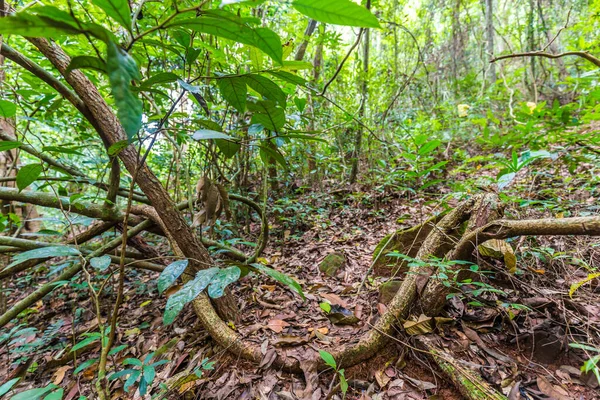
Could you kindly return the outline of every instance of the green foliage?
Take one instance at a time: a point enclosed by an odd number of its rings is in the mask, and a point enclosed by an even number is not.
[[[16,182],[20,192],[36,181],[43,171],[43,166],[40,164],[29,164],[19,169],[17,175]]]
[[[131,80],[141,80],[141,75],[134,59],[112,42],[107,43],[107,59],[106,66],[113,96],[117,107],[117,114],[122,125],[127,135],[128,142],[131,142],[142,126],[142,114],[143,110],[142,103],[131,89]]]
[[[73,247],[63,246],[48,246],[23,252],[18,254],[13,257],[13,262],[6,267],[9,268],[29,260],[36,259],[58,257],[81,256],[80,251]]]
[[[251,266],[258,271],[289,287],[293,291],[300,295],[304,301],[306,298],[299,283],[293,279],[293,278],[278,271],[258,263],[251,264]]]
[[[369,28],[380,28],[378,20],[370,11],[363,7],[358,5],[350,0],[323,1],[317,0],[294,0],[292,4],[295,9],[304,14],[318,21],[332,24],[354,26]]]
[[[134,367],[126,369],[111,374],[108,378],[109,381],[128,376],[125,382],[124,387],[125,392],[129,393],[131,387],[137,382],[139,394],[143,397],[147,392],[148,388],[153,382],[156,376],[156,368],[161,365],[168,363],[168,360],[162,360],[151,362],[155,354],[153,351],[145,357],[143,361],[141,359],[133,358],[128,358],[123,361],[123,365],[130,365]]]
[[[168,265],[160,275],[157,281],[157,285],[159,293],[162,293],[174,283],[179,277],[184,272],[188,265],[188,260],[178,260]]]

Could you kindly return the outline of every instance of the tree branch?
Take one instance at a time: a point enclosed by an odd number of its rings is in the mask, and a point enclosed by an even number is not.
[[[529,57],[541,57],[553,59],[561,58],[567,56],[577,56],[585,59],[589,61],[598,67],[600,67],[600,59],[593,56],[589,53],[584,51],[572,51],[556,54],[549,53],[542,51],[534,51],[530,52],[516,53],[504,55],[496,57],[490,60],[490,63],[493,63],[497,61],[510,58]]]

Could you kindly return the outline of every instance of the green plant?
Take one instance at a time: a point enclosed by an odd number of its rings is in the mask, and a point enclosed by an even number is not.
[[[109,376],[107,380],[111,381],[122,377],[129,376],[125,382],[124,387],[125,392],[129,393],[130,387],[139,381],[138,387],[139,395],[144,396],[147,392],[148,387],[152,384],[156,375],[156,367],[168,363],[168,360],[161,360],[150,363],[155,354],[154,351],[145,357],[143,361],[136,358],[128,358],[123,361],[123,365],[130,365],[134,367],[116,372]]]
[[[335,374],[339,377],[340,385],[340,389],[342,393],[344,398],[345,398],[348,388],[348,383],[345,376],[345,369],[338,369],[337,363],[331,353],[324,350],[319,350],[319,354],[321,358],[325,363],[325,364],[329,366],[335,370]]]
[[[581,371],[585,373],[592,372],[600,383],[600,348],[595,347],[588,345],[580,343],[571,343],[568,345],[572,348],[580,349],[586,352],[589,358],[584,363],[581,367]],[[599,353],[593,356],[588,353],[589,352]]]

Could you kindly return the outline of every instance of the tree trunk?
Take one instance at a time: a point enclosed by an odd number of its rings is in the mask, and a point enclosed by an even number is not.
[[[358,113],[359,119],[363,120],[365,116],[368,97],[368,83],[369,61],[369,52],[370,40],[369,29],[365,29],[364,33],[363,50],[363,75],[361,91],[362,96],[361,103]],[[362,126],[358,126],[354,143],[354,152],[352,162],[352,167],[350,177],[350,184],[354,184],[356,182],[359,171],[362,143],[363,130]],[[369,10],[371,6],[371,1],[367,0],[366,6]]]
[[[494,53],[494,36],[493,13],[493,0],[485,0],[485,16],[486,34],[487,40],[486,45],[487,53],[488,57],[492,58]],[[489,70],[488,77],[490,86],[494,84],[497,78],[495,64],[491,63],[489,66]]]

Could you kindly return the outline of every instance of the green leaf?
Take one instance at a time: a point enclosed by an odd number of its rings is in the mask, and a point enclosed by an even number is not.
[[[123,365],[132,365],[140,367],[143,365],[142,361],[136,358],[128,358],[123,361]]]
[[[274,102],[266,100],[262,100],[264,101],[248,102],[247,105],[249,110],[253,112],[252,123],[257,123],[262,125],[270,131],[279,132],[286,122],[284,110],[280,107],[276,106]]]
[[[105,271],[110,265],[111,264],[111,260],[110,256],[106,255],[103,255],[105,256],[90,258],[89,262],[92,267],[97,269],[101,271]]]
[[[65,74],[69,74],[71,70],[82,69],[92,69],[103,73],[107,73],[107,68],[106,63],[102,60],[96,57],[90,56],[77,56],[72,58],[65,73]]]
[[[321,302],[319,305],[322,310],[327,313],[331,312],[331,304],[330,304],[326,302]]]
[[[11,118],[15,116],[16,114],[16,110],[17,108],[15,104],[9,101],[5,100],[0,100],[0,117],[7,118]]]
[[[21,12],[13,16],[5,17],[0,25],[0,34],[11,34],[29,37],[35,37],[58,38],[68,35],[80,34],[87,33],[101,40],[106,43],[117,40],[113,34],[101,26],[96,24],[76,20],[71,14],[52,6],[43,6],[39,7],[34,7],[25,12]]]
[[[584,279],[574,283],[570,286],[569,292],[569,296],[572,297],[572,296],[581,286],[594,279],[599,278],[600,278],[600,273],[591,273],[585,278]]]
[[[18,254],[13,257],[13,262],[6,267],[7,268],[17,265],[27,260],[36,259],[57,257],[80,256],[81,254],[77,249],[73,247],[63,246],[48,246],[23,252]]]
[[[130,375],[128,379],[126,381],[124,385],[124,388],[125,392],[129,393],[129,388],[134,384],[140,375],[141,373],[141,371],[137,370],[133,370]]]
[[[288,166],[285,159],[277,149],[273,149],[267,146],[259,146],[259,154],[264,164],[267,165],[269,164],[271,158],[275,160],[287,170]]]
[[[278,271],[271,268],[265,266],[261,264],[256,263],[250,265],[260,272],[287,286],[292,290],[301,296],[304,301],[306,298],[299,283],[291,277]]]
[[[235,141],[229,140],[220,139],[216,139],[215,142],[217,146],[221,152],[226,158],[230,158],[234,156],[241,148],[241,144]]]
[[[75,375],[85,370],[97,362],[100,359],[94,358],[92,359],[87,360],[79,365],[73,372],[74,376]]]
[[[188,260],[177,260],[166,267],[160,275],[157,281],[157,285],[159,293],[162,293],[174,283],[178,278],[184,272],[188,265]]]
[[[169,297],[163,317],[163,323],[167,325],[171,324],[186,304],[195,299],[208,285],[214,276],[220,269],[216,267],[211,268],[199,271],[194,279],[186,283],[181,290]]]
[[[49,392],[57,387],[57,386],[53,384],[49,384],[49,385],[43,388],[38,388],[25,391],[17,394],[11,397],[11,400],[38,400]]]
[[[76,150],[69,148],[61,146],[44,146],[42,149],[43,152],[49,152],[67,154],[84,156],[84,154]]]
[[[46,396],[45,395],[44,400],[60,400],[62,399],[64,394],[64,389],[62,388],[57,389],[59,390],[54,391]]]
[[[132,369],[126,369],[114,373],[112,374],[108,377],[108,381],[112,381],[124,376],[128,375],[134,372],[134,370]]]
[[[18,378],[14,378],[6,382],[0,386],[0,396],[2,396],[12,389],[12,387],[22,378],[16,377]]]
[[[241,270],[237,266],[232,266],[227,268],[221,269],[219,271],[213,278],[207,290],[208,294],[211,298],[218,298],[223,296],[224,290],[228,285],[238,280],[241,274]]]
[[[426,155],[430,153],[436,149],[441,143],[441,141],[437,139],[430,141],[425,144],[419,148],[418,153],[420,155]]]
[[[199,140],[216,139],[233,139],[232,137],[224,133],[212,130],[205,129],[202,129],[195,131],[193,135],[193,139],[199,141]]]
[[[16,182],[20,192],[31,184],[39,177],[43,170],[43,166],[40,164],[29,164],[19,169],[16,178]]]
[[[272,31],[266,28],[252,28],[234,14],[228,13],[222,10],[217,13],[212,9],[212,14],[196,18],[177,21],[171,23],[166,26],[167,28],[176,27],[187,27],[195,31],[209,34],[232,40],[236,42],[256,47],[261,50],[275,61],[281,65],[283,56],[281,41],[278,35]]]
[[[516,173],[512,172],[511,173],[507,173],[502,175],[498,179],[497,186],[498,184],[498,190],[502,191],[505,188],[513,181],[516,175]]]
[[[164,73],[159,73],[153,76],[141,83],[140,88],[148,88],[154,85],[166,83],[176,82],[179,78],[176,74],[168,72],[162,72]]]
[[[377,19],[368,9],[357,4],[350,0],[294,0],[292,4],[295,9],[301,13],[315,20],[322,22],[339,25],[354,26],[368,28],[381,28]]]
[[[132,23],[128,1],[126,0],[92,0],[93,4],[101,8],[106,14],[117,22],[128,31],[131,31]]]
[[[246,110],[246,106],[247,88],[245,80],[239,77],[233,77],[229,78],[218,79],[218,86],[222,96],[225,100],[239,112],[242,113]]]
[[[289,83],[306,87],[308,83],[305,79],[295,74],[285,71],[277,70],[279,71],[268,71],[268,73],[275,77],[285,81]]]
[[[139,80],[141,76],[134,60],[114,43],[111,42],[107,44],[107,67],[109,80],[116,106],[117,106],[117,115],[127,135],[128,140],[130,143],[140,129],[142,125],[142,103],[131,89],[131,80]]]
[[[0,141],[0,152],[9,150],[17,148],[19,148],[23,143],[16,141]]]
[[[340,388],[344,396],[346,395],[347,391],[349,386],[344,374],[344,370],[340,370],[338,371],[340,382]]]
[[[333,356],[328,352],[323,350],[319,350],[319,354],[320,356],[326,364],[327,365],[335,369],[337,368],[337,364]]]
[[[143,369],[143,376],[146,381],[148,384],[152,384],[156,374],[155,372],[155,368],[152,366],[144,366]]]
[[[112,157],[117,155],[125,148],[129,145],[128,141],[127,140],[123,140],[113,144],[109,147],[107,151],[108,155]]]
[[[100,340],[100,338],[96,336],[92,336],[86,338],[74,345],[70,351],[70,352],[74,352],[89,345],[90,344]]]
[[[259,75],[253,74],[249,74],[244,77],[246,84],[251,88],[263,96],[265,99],[274,101],[280,105],[280,106],[285,107],[286,103],[286,96],[279,86],[267,78]]]

